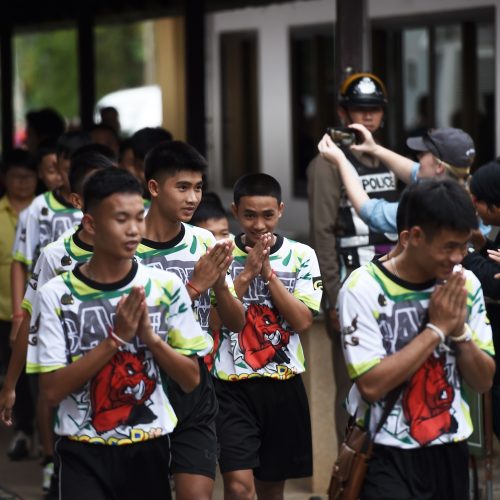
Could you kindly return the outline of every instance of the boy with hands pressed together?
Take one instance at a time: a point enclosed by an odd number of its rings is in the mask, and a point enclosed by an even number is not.
[[[141,184],[128,172],[113,167],[96,172],[84,188],[85,217],[82,224],[94,239],[94,253],[89,261],[45,284],[36,296],[30,333],[30,345],[35,345],[41,392],[50,404],[56,406],[55,434],[59,436],[55,447],[60,463],[60,490],[62,499],[111,498],[171,498],[167,471],[170,460],[169,434],[174,429],[177,419],[163,386],[163,372],[188,393],[199,384],[199,372],[196,354],[210,348],[191,310],[191,301],[181,281],[174,274],[138,264],[133,258],[144,231],[144,209]]]

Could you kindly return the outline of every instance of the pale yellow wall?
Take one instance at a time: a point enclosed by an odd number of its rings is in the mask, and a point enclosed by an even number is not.
[[[185,87],[186,81],[184,31],[184,19],[180,16],[158,20],[153,23],[155,42],[155,61],[156,83],[162,88],[163,120],[163,126],[172,133],[175,139],[186,140],[186,120]]]

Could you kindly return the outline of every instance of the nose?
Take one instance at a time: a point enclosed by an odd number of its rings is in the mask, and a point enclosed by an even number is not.
[[[467,247],[466,245],[461,247],[457,247],[452,253],[450,257],[451,262],[456,265],[461,263],[467,252]]]
[[[256,230],[263,230],[266,228],[264,220],[262,217],[258,217],[255,219],[254,228]]]
[[[193,189],[190,189],[188,195],[188,201],[192,203],[197,203],[199,194]]]

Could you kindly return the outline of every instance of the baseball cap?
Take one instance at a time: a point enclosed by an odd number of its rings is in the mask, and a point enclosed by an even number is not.
[[[407,144],[410,149],[423,152],[430,152],[439,159],[453,167],[460,169],[470,169],[476,154],[474,143],[470,135],[461,129],[453,128],[438,128],[430,130],[421,137],[411,137],[407,139]]]

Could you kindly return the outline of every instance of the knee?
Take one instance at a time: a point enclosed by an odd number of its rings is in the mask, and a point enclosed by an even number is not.
[[[255,495],[255,488],[253,482],[244,481],[236,479],[232,479],[224,482],[224,500],[253,500]]]

